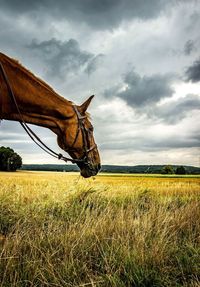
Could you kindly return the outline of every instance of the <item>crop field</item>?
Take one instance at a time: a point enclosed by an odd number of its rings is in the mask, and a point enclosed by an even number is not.
[[[10,173],[0,173],[0,286],[4,287],[45,286],[59,287],[98,286],[119,287],[150,286],[190,286],[195,287],[200,286],[200,177],[186,176],[181,177],[108,174],[103,174],[91,179],[83,179],[76,173],[30,172],[20,172]]]

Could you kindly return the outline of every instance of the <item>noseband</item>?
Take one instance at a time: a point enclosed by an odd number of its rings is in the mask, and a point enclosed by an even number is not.
[[[47,146],[33,131],[27,124],[24,120],[20,110],[13,91],[10,84],[6,73],[1,62],[0,63],[0,69],[8,89],[9,94],[15,106],[20,117],[20,121],[19,121],[21,125],[32,140],[43,150],[47,153],[54,157],[58,159],[63,160],[66,162],[71,160],[71,163],[82,163],[86,165],[90,165],[89,157],[89,153],[93,150],[97,148],[96,144],[94,144],[91,148],[89,142],[87,135],[87,131],[88,132],[84,125],[83,120],[87,117],[81,115],[76,105],[72,105],[72,106],[77,117],[77,130],[75,138],[73,142],[72,146],[69,147],[67,151],[72,153],[76,150],[75,149],[74,147],[77,141],[80,132],[81,130],[83,142],[83,151],[84,149],[83,157],[77,159],[69,158],[64,156],[60,153],[57,153]]]

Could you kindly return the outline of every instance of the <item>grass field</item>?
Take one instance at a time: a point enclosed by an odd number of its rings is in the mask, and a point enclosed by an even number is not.
[[[92,179],[84,180],[78,174],[42,172],[18,172],[14,173],[0,173],[0,286],[35,286],[106,286],[110,287],[155,286],[200,286],[200,177],[191,177],[143,176],[102,174]]]

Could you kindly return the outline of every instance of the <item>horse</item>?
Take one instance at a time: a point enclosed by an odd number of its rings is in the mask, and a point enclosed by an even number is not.
[[[101,167],[99,152],[93,136],[93,127],[90,120],[89,114],[87,111],[93,97],[92,95],[82,104],[78,106],[58,94],[47,84],[23,66],[16,60],[0,52],[0,120],[8,120],[20,122],[23,127],[29,135],[40,147],[53,156],[66,161],[70,161],[77,164],[80,170],[81,175],[86,178],[96,175]],[[32,124],[47,128],[57,135],[57,142],[60,148],[69,154],[71,158],[67,158],[61,154],[58,154],[46,146],[42,141],[31,129],[27,124]]]

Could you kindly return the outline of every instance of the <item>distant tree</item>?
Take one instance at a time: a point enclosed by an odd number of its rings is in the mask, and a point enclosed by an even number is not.
[[[179,166],[178,168],[177,166],[175,173],[181,175],[186,174],[186,170],[184,166]]]
[[[171,165],[168,165],[164,166],[162,170],[162,174],[174,174],[174,171],[172,166]]]
[[[15,171],[22,166],[22,159],[18,154],[14,152],[14,150],[8,147],[6,147],[2,146],[1,148],[0,146],[0,170],[3,171]]]

